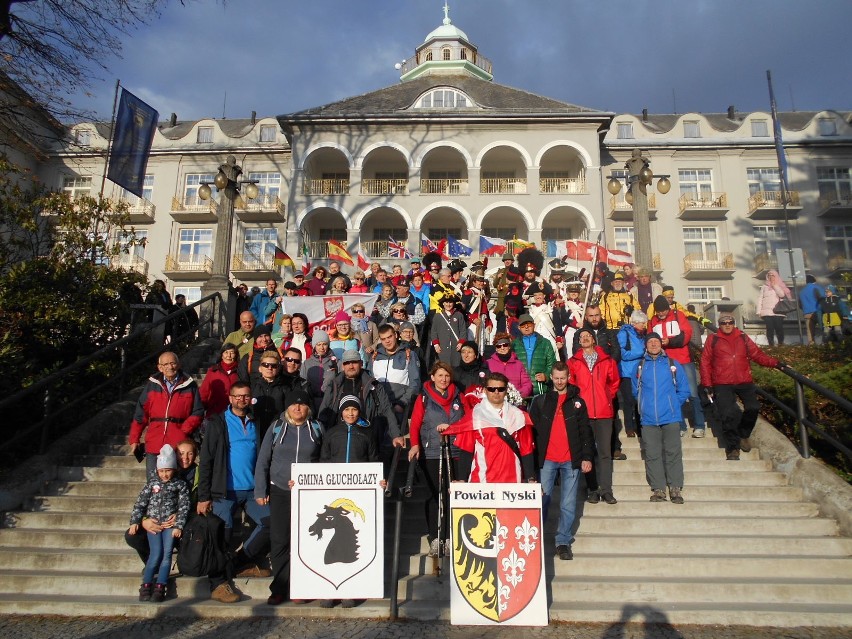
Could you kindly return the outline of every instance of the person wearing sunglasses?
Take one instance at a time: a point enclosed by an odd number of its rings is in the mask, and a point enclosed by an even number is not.
[[[714,401],[715,413],[721,425],[727,460],[739,461],[740,451],[748,453],[751,449],[750,436],[755,426],[760,407],[752,377],[750,361],[768,368],[785,368],[786,364],[762,351],[749,336],[736,327],[734,317],[728,313],[719,317],[719,331],[706,340],[701,358],[701,383]],[[744,407],[741,411],[737,403],[738,397]]]
[[[279,375],[280,376],[284,387],[285,399],[295,390],[299,390],[309,394],[311,387],[307,380],[301,376],[301,371],[303,360],[302,353],[298,348],[290,347],[285,351],[281,360],[281,369]]]
[[[512,347],[512,339],[510,334],[505,332],[495,334],[494,341],[495,351],[486,361],[489,371],[504,374],[524,398],[533,395],[533,383],[524,365],[518,358]]]
[[[536,482],[532,423],[527,413],[509,403],[506,398],[509,382],[505,375],[498,373],[489,373],[484,380],[485,399],[476,405],[472,412],[453,424],[440,424],[437,430],[444,435],[456,435],[455,446],[459,449],[458,474],[460,479],[474,483],[516,483],[524,481]]]
[[[259,365],[259,374],[252,376],[251,389],[254,402],[252,409],[256,422],[261,431],[261,438],[270,424],[285,408],[285,393],[286,389],[281,374],[281,359],[279,353],[275,350],[268,350],[261,355]]]
[[[273,351],[277,352],[271,336],[271,325],[259,325],[254,330],[255,336],[251,351],[241,358],[238,368],[238,378],[244,382],[251,383],[252,379],[260,374],[260,364],[261,356],[267,351]]]

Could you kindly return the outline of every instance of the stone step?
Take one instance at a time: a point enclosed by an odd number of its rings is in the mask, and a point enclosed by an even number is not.
[[[28,499],[25,506],[27,510],[37,512],[65,512],[88,513],[125,513],[128,517],[133,503],[133,498],[117,497],[78,496],[72,495],[56,495],[36,496]]]
[[[726,461],[724,448],[692,448],[682,450],[684,462],[688,463],[694,460],[719,460]],[[625,461],[642,460],[641,451],[637,448],[625,448],[621,451],[629,458]],[[741,461],[752,461],[761,460],[758,449],[753,449],[748,453],[741,452]],[[615,460],[614,463],[617,466],[623,463],[624,460]]]
[[[625,534],[648,535],[662,534],[685,535],[701,535],[705,534],[738,536],[747,535],[787,536],[800,534],[809,536],[834,535],[838,534],[838,525],[835,520],[815,518],[801,518],[797,519],[777,518],[752,519],[747,517],[736,518],[684,517],[618,517],[617,506],[608,507],[614,514],[609,517],[589,517],[582,520],[579,530],[584,534],[596,534],[617,531]]]

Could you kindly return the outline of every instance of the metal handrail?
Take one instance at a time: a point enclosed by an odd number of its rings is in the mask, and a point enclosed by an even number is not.
[[[412,485],[414,480],[417,464],[417,460],[410,460],[405,485],[399,488],[399,494],[396,504],[392,567],[389,617],[392,621],[398,619],[399,564],[400,562],[400,551],[403,505],[404,501],[412,496]]]
[[[211,335],[214,325],[218,327],[218,338],[223,337],[223,322],[217,322],[217,301],[220,309],[225,305],[220,293],[214,293],[190,305],[173,312],[155,321],[143,330],[134,332],[80,359],[60,370],[47,376],[15,394],[0,401],[0,411],[6,412],[10,408],[23,400],[40,392],[44,393],[44,417],[38,422],[18,432],[13,436],[0,443],[0,451],[6,450],[21,440],[30,437],[41,429],[39,453],[43,453],[47,447],[50,423],[60,415],[70,410],[111,385],[118,384],[119,395],[123,394],[123,384],[127,375],[163,352],[161,347],[127,367],[125,346],[151,333],[160,326],[179,317],[186,316],[188,309],[198,307],[208,302],[214,305],[210,314],[198,327],[176,337],[176,342],[197,331],[203,333],[201,329],[209,323]],[[51,390],[57,382],[63,381],[91,363],[118,352],[120,359],[120,370],[109,378],[54,410],[52,408],[53,401]]]

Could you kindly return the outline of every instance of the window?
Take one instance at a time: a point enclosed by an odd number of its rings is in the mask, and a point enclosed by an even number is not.
[[[683,227],[683,234],[685,255],[700,259],[709,260],[717,260],[719,250],[717,240],[717,232],[715,227]]]
[[[633,254],[635,246],[634,243],[634,229],[631,225],[630,227],[614,227],[614,237],[616,250],[624,251]]]
[[[266,229],[246,229],[244,239],[243,251],[246,257],[252,259],[246,261],[261,261],[265,258],[273,257],[277,244],[277,230],[273,228]]]
[[[143,187],[143,192],[142,196],[144,200],[151,202],[153,197],[153,190],[154,174],[147,174],[144,176]],[[132,206],[136,206],[140,204],[139,197],[123,189],[121,199],[125,200]]]
[[[759,255],[766,254],[775,255],[777,250],[787,248],[787,235],[784,226],[770,225],[772,226],[753,226],[755,255]]]
[[[683,123],[684,127],[684,138],[701,138],[700,127],[700,123],[697,121],[688,121]]]
[[[468,51],[465,47],[460,50],[460,59],[465,60],[469,59],[468,58]]]
[[[837,135],[836,121],[833,119],[825,118],[821,118],[818,122],[818,127],[819,135],[824,136],[832,136]]]
[[[346,243],[347,239],[346,228],[332,228],[330,229],[324,228],[319,230],[319,241],[335,240]]]
[[[197,262],[206,257],[210,257],[212,250],[212,237],[213,231],[209,229],[181,229],[179,235],[178,262]]]
[[[629,176],[629,171],[622,169],[611,171],[611,177],[614,178],[620,182],[622,187],[618,193],[612,197],[618,206],[627,206],[627,208],[631,208],[629,204],[626,203],[625,197],[628,190],[626,186],[627,179]]]
[[[215,175],[211,174],[187,174],[185,180],[184,205],[200,204],[202,201],[198,196],[198,189],[203,183],[207,183],[212,189],[216,189],[213,183]]]
[[[517,236],[517,227],[485,227],[481,229],[481,234],[490,237],[503,239],[508,241]],[[559,239],[557,238],[544,238],[544,230],[541,238],[546,239]],[[548,229],[552,231],[557,229]]]
[[[776,192],[781,190],[780,181],[780,174],[778,168],[751,168],[746,170],[750,196],[761,191],[772,191]]]
[[[258,198],[262,199],[267,198],[280,197],[281,178],[281,174],[276,172],[253,172],[248,174],[248,180],[257,181],[258,193]]]
[[[768,137],[769,133],[768,122],[765,120],[753,120],[751,123],[751,127],[752,137]]]
[[[633,128],[632,123],[617,123],[617,139],[634,139]]]
[[[460,227],[453,228],[431,228],[426,231],[427,238],[436,243],[441,240],[445,239],[450,235],[457,239],[462,238],[462,231]]]
[[[451,60],[451,50],[448,48],[444,48],[442,51],[442,59],[445,60]]]
[[[260,142],[275,142],[277,138],[277,129],[276,125],[261,125],[260,130]]]
[[[89,176],[84,177],[80,176],[68,177],[63,180],[63,192],[67,193],[73,201],[81,197],[91,195],[91,188],[92,178]]]
[[[179,295],[184,295],[186,299],[186,304],[190,305],[200,300],[201,298],[201,287],[174,287],[173,292],[173,299]]]
[[[197,132],[197,143],[213,143],[213,127],[198,127]]]
[[[720,286],[689,286],[687,290],[688,303],[706,303],[721,300],[724,296],[724,289]],[[700,312],[701,309],[695,309]]]
[[[420,108],[465,108],[473,105],[472,101],[462,92],[452,89],[442,89],[434,89],[423,95],[419,102]]]
[[[847,260],[852,258],[852,225],[841,226],[841,225],[825,226],[825,232],[828,260],[840,259]]]
[[[827,167],[817,167],[817,173],[818,185],[820,198],[834,202],[836,201],[848,203],[852,200],[852,170],[847,168]]]
[[[405,242],[407,237],[407,231],[403,228],[386,228],[378,227],[373,229],[373,241],[386,241],[391,237],[398,242]]]
[[[428,50],[425,55],[425,61],[432,61],[433,57],[432,52],[431,50]]]
[[[681,196],[686,195],[688,199],[693,201],[710,200],[712,191],[712,175],[710,169],[683,169],[679,171],[679,183]]]
[[[75,133],[75,141],[77,145],[85,147],[90,145],[91,131],[84,129],[78,129]]]

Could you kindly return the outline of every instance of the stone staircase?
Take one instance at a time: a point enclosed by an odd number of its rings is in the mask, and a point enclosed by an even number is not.
[[[785,475],[772,471],[756,449],[734,462],[726,462],[715,439],[683,439],[686,474],[685,505],[650,503],[637,439],[625,439],[628,461],[615,462],[615,493],[619,504],[577,504],[581,515],[573,561],[565,562],[552,558],[555,512],[545,528],[546,567],[551,620],[584,622],[659,621],[682,624],[731,624],[777,626],[852,626],[852,539],[838,536],[837,522],[819,516],[816,504],[803,501],[802,490],[788,485]],[[89,455],[76,458],[74,466],[60,468],[57,479],[29,501],[27,512],[8,513],[0,537],[0,613],[151,617],[163,615],[214,617],[289,616],[380,618],[388,615],[388,599],[369,601],[351,610],[322,609],[314,604],[267,607],[268,579],[237,580],[236,585],[246,596],[239,604],[225,605],[209,600],[206,579],[176,578],[170,599],[160,605],[135,601],[142,565],[122,539],[132,503],[144,480],[144,471],[118,440],[92,447]],[[424,619],[449,619],[449,565],[427,558],[425,538],[420,535],[422,506],[417,498],[406,504],[399,592],[401,617]],[[390,566],[393,505],[388,503],[386,562]]]

